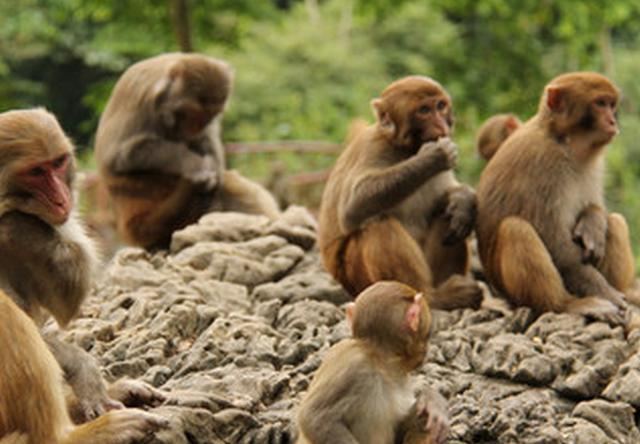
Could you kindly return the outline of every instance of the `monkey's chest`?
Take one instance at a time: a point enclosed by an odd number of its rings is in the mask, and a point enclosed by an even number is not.
[[[367,406],[363,416],[357,422],[352,431],[358,442],[374,444],[393,444],[396,427],[399,423],[409,412],[415,400],[412,388],[408,380],[392,383],[380,376],[371,386],[368,400],[363,404]]]

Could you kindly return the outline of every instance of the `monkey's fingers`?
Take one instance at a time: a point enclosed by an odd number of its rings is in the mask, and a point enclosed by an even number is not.
[[[156,406],[164,402],[167,398],[165,393],[142,381],[127,379],[120,379],[114,383],[108,388],[108,392],[111,397],[120,401],[129,407],[136,407],[145,405]]]
[[[445,441],[448,435],[449,431],[449,422],[446,416],[440,414],[434,413],[430,413],[428,418],[427,423],[425,430],[428,432],[429,436],[433,438],[433,442],[439,444]]]

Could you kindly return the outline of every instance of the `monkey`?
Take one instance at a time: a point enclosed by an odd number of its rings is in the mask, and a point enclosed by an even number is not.
[[[85,232],[74,206],[75,159],[73,146],[52,114],[41,108],[0,112],[0,287],[38,326],[42,326],[51,314],[62,328],[75,316],[88,292],[99,261],[95,245]],[[77,346],[64,342],[50,334],[43,339],[57,360],[74,395],[71,409],[74,419],[80,422],[96,417],[108,410],[122,408],[120,400],[111,398],[94,358]],[[153,404],[164,398],[160,392],[141,382],[137,386],[128,382],[123,394],[123,387],[114,387],[114,393],[121,393],[125,396],[138,396]]]
[[[0,290],[0,350],[3,360],[0,371],[0,444],[85,444],[89,442],[97,444],[126,444],[137,442],[150,433],[168,426],[168,421],[157,415],[130,408],[109,411],[100,417],[78,426],[74,425],[66,408],[62,382],[62,370],[42,338],[34,322],[10,297]]]
[[[347,305],[347,319],[351,327],[353,337],[339,342],[329,350],[313,378],[308,391],[299,408],[297,418],[298,444],[353,443],[385,444],[397,442],[408,443],[443,443],[447,436],[449,424],[447,403],[437,391],[427,388],[416,401],[408,373],[421,366],[426,353],[431,321],[431,316],[425,297],[407,285],[394,281],[378,281],[366,289],[351,303]]]
[[[225,153],[220,137],[221,118],[232,89],[233,75],[231,69],[225,62],[198,54],[169,53],[143,60],[129,67],[116,83],[98,125],[95,143],[95,156],[100,176],[108,188],[116,214],[117,231],[126,243],[149,249],[166,248],[174,231],[194,222],[209,211],[236,211],[265,215],[272,219],[279,217],[280,211],[274,199],[264,187],[240,175],[237,171],[225,169]]]
[[[572,72],[555,77],[544,89],[536,114],[505,141],[481,175],[478,187],[478,217],[476,230],[480,257],[490,284],[515,305],[529,306],[539,313],[548,311],[576,313],[617,324],[623,323],[628,314],[624,292],[632,285],[635,267],[627,223],[621,214],[607,213],[604,202],[603,183],[605,146],[618,134],[617,115],[619,91],[605,76],[590,72]]]
[[[378,280],[397,280],[426,293],[432,308],[445,309],[479,306],[483,295],[479,286],[469,275],[470,252],[467,239],[475,224],[476,202],[475,192],[468,186],[459,184],[452,171],[457,161],[457,148],[450,138],[453,122],[451,99],[442,86],[434,80],[424,76],[408,76],[392,83],[372,103],[377,122],[349,136],[352,140],[338,158],[326,184],[320,206],[318,244],[325,267],[353,297]]]
[[[476,137],[476,142],[477,150],[481,157],[488,161],[490,160],[503,142],[516,130],[523,124],[514,114],[498,114],[491,117],[484,122],[480,128]]]

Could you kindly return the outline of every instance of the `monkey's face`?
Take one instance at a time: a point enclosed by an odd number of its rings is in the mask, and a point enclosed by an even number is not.
[[[410,126],[411,138],[414,143],[419,146],[426,142],[435,141],[442,137],[447,137],[450,135],[453,122],[451,105],[447,97],[441,94],[433,96],[427,96],[419,100],[412,107],[412,111],[408,119]]]
[[[59,225],[67,221],[73,206],[73,202],[70,184],[72,161],[71,156],[67,151],[43,161],[30,162],[18,169],[14,180],[13,191],[16,197],[17,209],[38,217],[52,225]]]
[[[33,215],[52,225],[59,225],[67,220],[72,209],[73,203],[71,186],[74,173],[73,147],[53,115],[42,109],[8,111],[0,115],[0,207],[5,211],[16,210]]]
[[[450,97],[438,83],[429,78],[417,76],[410,76],[393,83],[384,90],[380,99],[375,99],[372,103],[378,117],[380,127],[395,147],[415,152],[426,142],[433,141],[450,135],[453,127],[453,115]]]
[[[605,77],[597,73],[580,72],[561,75],[555,79],[546,87],[541,107],[544,112],[544,106],[549,110],[550,128],[555,135],[579,141],[581,146],[588,149],[598,149],[610,142],[619,132],[617,121],[617,106],[619,98],[619,93],[616,87]]]
[[[610,95],[603,95],[592,100],[588,107],[585,116],[581,122],[582,126],[593,135],[592,146],[597,147],[608,144],[619,132],[617,121],[617,98]]]

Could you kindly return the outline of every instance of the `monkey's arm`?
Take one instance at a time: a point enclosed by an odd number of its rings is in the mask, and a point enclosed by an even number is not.
[[[112,149],[109,156],[105,157],[105,163],[110,172],[115,175],[128,175],[149,172],[161,172],[181,176],[197,184],[202,184],[208,190],[213,189],[219,180],[219,169],[223,167],[217,165],[217,155],[209,145],[209,141],[192,142],[200,148],[189,147],[186,142],[175,142],[162,139],[146,134],[141,134],[132,137],[120,145],[117,150]],[[201,153],[201,143],[206,148]]]
[[[0,265],[11,286],[20,297],[29,299],[27,305],[34,302],[47,308],[61,325],[65,325],[75,314],[90,286],[92,259],[86,246],[72,238],[61,235],[62,228],[55,229],[34,216],[15,211],[6,214],[0,220]]]
[[[110,398],[107,393],[107,389],[98,366],[94,358],[78,346],[64,342],[52,335],[45,335],[44,339],[52,353],[62,369],[66,381],[72,389],[75,397],[69,406],[70,414],[75,421],[84,422],[95,418],[110,410],[125,407],[122,403]]]
[[[365,220],[390,208],[404,200],[430,178],[439,173],[455,166],[457,159],[457,148],[450,139],[444,138],[435,142],[431,142],[423,145],[417,154],[403,161],[388,167],[376,168],[356,179],[346,203],[342,209],[341,223],[346,231],[352,231],[361,225]]]
[[[596,266],[604,256],[605,250],[607,228],[607,215],[605,210],[601,207],[595,204],[591,204],[585,208],[578,218],[575,226],[572,232],[573,241],[577,243],[582,249],[582,259],[583,263]]]
[[[444,215],[449,221],[449,229],[443,240],[443,244],[450,245],[464,239],[469,236],[475,225],[477,214],[477,201],[475,191],[470,187],[466,185],[460,185],[450,190],[446,195],[447,201]]]
[[[425,387],[421,391],[417,399],[410,412],[400,424],[396,433],[395,440],[395,444],[440,444],[445,441],[449,432],[449,424],[448,403],[439,392],[429,387]]]

